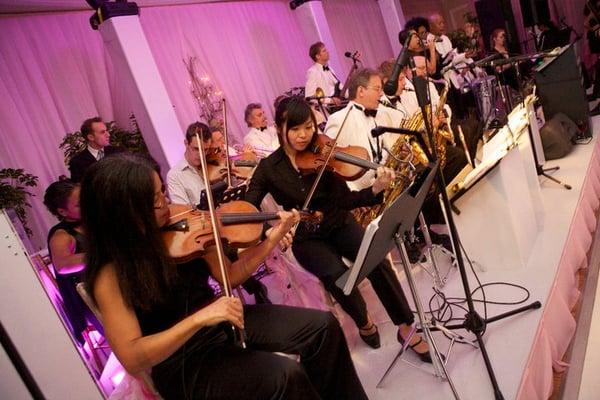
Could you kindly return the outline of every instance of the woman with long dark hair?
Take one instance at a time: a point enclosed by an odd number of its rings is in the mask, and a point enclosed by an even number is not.
[[[380,167],[377,172],[377,177],[372,186],[359,191],[351,191],[343,180],[331,172],[325,171],[308,208],[323,212],[323,220],[317,230],[309,230],[302,224],[298,227],[292,248],[295,257],[304,268],[319,278],[325,287],[354,321],[361,337],[369,346],[376,348],[380,346],[378,329],[368,315],[366,304],[358,289],[354,289],[347,297],[334,282],[348,269],[341,258],[355,260],[365,230],[354,220],[349,210],[359,207],[375,205],[383,201],[383,191],[393,181],[393,171]],[[267,193],[271,193],[277,203],[287,209],[301,207],[317,175],[302,175],[295,163],[295,155],[309,148],[316,138],[316,121],[310,107],[304,99],[292,97],[284,100],[278,106],[275,119],[281,147],[261,162],[254,173],[245,199],[257,206]],[[367,277],[394,324],[398,326],[397,339],[402,343],[408,338],[414,318],[395,273],[388,261],[384,259]],[[417,335],[413,335],[409,343],[422,361],[431,362],[427,344]]]
[[[168,399],[311,399],[366,398],[353,366],[341,329],[330,313],[275,305],[242,306],[239,299],[228,297],[216,298],[208,282],[209,275],[220,280],[219,266],[214,249],[209,248],[200,259],[176,266],[169,257],[161,235],[161,228],[169,220],[169,210],[160,177],[146,161],[129,154],[104,159],[93,165],[84,178],[81,191],[81,207],[84,226],[89,240],[86,283],[102,315],[108,340],[114,353],[129,373],[134,374],[151,368],[155,385],[162,396]],[[263,242],[240,253],[239,260],[227,265],[232,285],[236,286],[247,278],[299,218],[297,211],[279,213],[281,221]],[[242,349],[231,341],[231,325],[245,329],[247,349]],[[300,362],[272,353],[279,352],[300,355]]]
[[[53,183],[46,189],[44,197],[44,204],[51,213],[61,221],[50,229],[47,240],[49,253],[54,269],[57,285],[62,298],[65,312],[73,334],[79,344],[84,344],[84,338],[82,332],[86,329],[89,320],[102,335],[104,330],[91,311],[82,300],[76,289],[76,285],[84,280],[85,258],[84,248],[85,244],[85,239],[81,225],[80,208],[80,185],[67,179],[63,179]]]

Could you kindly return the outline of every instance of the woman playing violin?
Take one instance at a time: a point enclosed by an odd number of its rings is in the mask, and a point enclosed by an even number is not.
[[[355,260],[364,232],[348,211],[354,208],[377,204],[383,200],[383,191],[395,177],[390,169],[379,168],[374,184],[360,191],[350,191],[342,179],[330,172],[325,171],[308,208],[323,212],[323,220],[319,228],[313,231],[299,224],[292,247],[293,254],[303,267],[319,278],[325,287],[352,318],[359,329],[360,337],[373,348],[381,346],[377,328],[369,318],[365,301],[357,288],[347,297],[334,283],[347,269],[341,257]],[[300,208],[305,200],[317,174],[302,176],[295,165],[295,155],[306,151],[315,139],[315,120],[309,105],[301,98],[288,98],[281,102],[276,111],[276,123],[281,147],[267,158],[261,161],[254,174],[245,199],[257,206],[267,193],[271,193],[277,202],[286,209]],[[396,275],[388,262],[384,261],[378,265],[368,277],[375,291],[393,322],[399,326],[398,340],[403,341],[409,334],[414,319]],[[427,345],[415,334],[410,343],[422,360],[431,362]]]
[[[169,219],[168,203],[160,177],[146,161],[130,154],[101,160],[91,167],[82,184],[81,193],[82,220],[88,236],[87,269],[86,283],[102,315],[107,337],[114,353],[128,372],[134,374],[152,368],[152,376],[159,393],[166,399],[318,399],[367,399],[354,370],[344,338],[337,322],[329,313],[274,305],[243,306],[238,299],[227,297],[216,298],[208,282],[209,275],[220,281],[220,273],[215,253],[209,247],[201,258],[188,263],[175,266],[168,256],[160,229]],[[236,285],[245,280],[299,218],[297,211],[280,212],[281,222],[264,242],[241,253],[238,261],[228,265],[231,283]],[[231,325],[245,329],[247,349],[241,349],[230,340]],[[300,355],[300,363],[278,355],[274,351]]]

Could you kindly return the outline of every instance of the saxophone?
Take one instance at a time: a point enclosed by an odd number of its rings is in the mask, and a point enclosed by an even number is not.
[[[440,168],[444,168],[446,161],[446,146],[447,142],[454,144],[454,136],[450,129],[449,122],[445,128],[440,126],[433,128],[433,133],[434,143],[440,164]],[[411,117],[402,122],[401,128],[422,132],[424,140],[431,153],[432,150],[428,136],[425,131],[425,125],[421,109]],[[429,161],[424,151],[416,140],[412,138],[411,145],[415,158],[421,165],[427,165]],[[450,87],[447,81],[446,81],[438,102],[436,114],[439,116],[443,113]],[[430,118],[431,112],[429,104],[426,109],[427,114],[427,118]]]
[[[383,148],[388,152],[388,156],[383,166],[395,170],[396,174],[396,179],[389,187],[384,190],[383,197],[383,202],[369,208],[367,207],[359,208],[352,211],[354,217],[358,223],[364,227],[381,214],[407,187],[411,185],[415,177],[415,167],[413,163],[415,156],[413,150],[413,146],[408,135],[400,135],[394,142],[391,149]]]

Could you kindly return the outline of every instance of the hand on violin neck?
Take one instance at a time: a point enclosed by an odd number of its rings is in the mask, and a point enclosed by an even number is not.
[[[395,173],[392,169],[384,167],[379,167],[377,170],[377,176],[372,186],[372,190],[375,195],[379,194],[382,191],[389,187],[395,179]]]
[[[267,238],[272,241],[276,243],[280,242],[290,231],[295,224],[300,221],[300,215],[298,211],[294,209],[290,211],[280,211],[277,213],[279,217],[279,224],[275,225],[270,231],[267,231]]]

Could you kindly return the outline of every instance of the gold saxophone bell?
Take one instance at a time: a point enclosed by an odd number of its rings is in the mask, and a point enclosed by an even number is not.
[[[315,97],[321,98],[326,96],[325,95],[324,91],[321,87],[317,87],[315,91]]]

